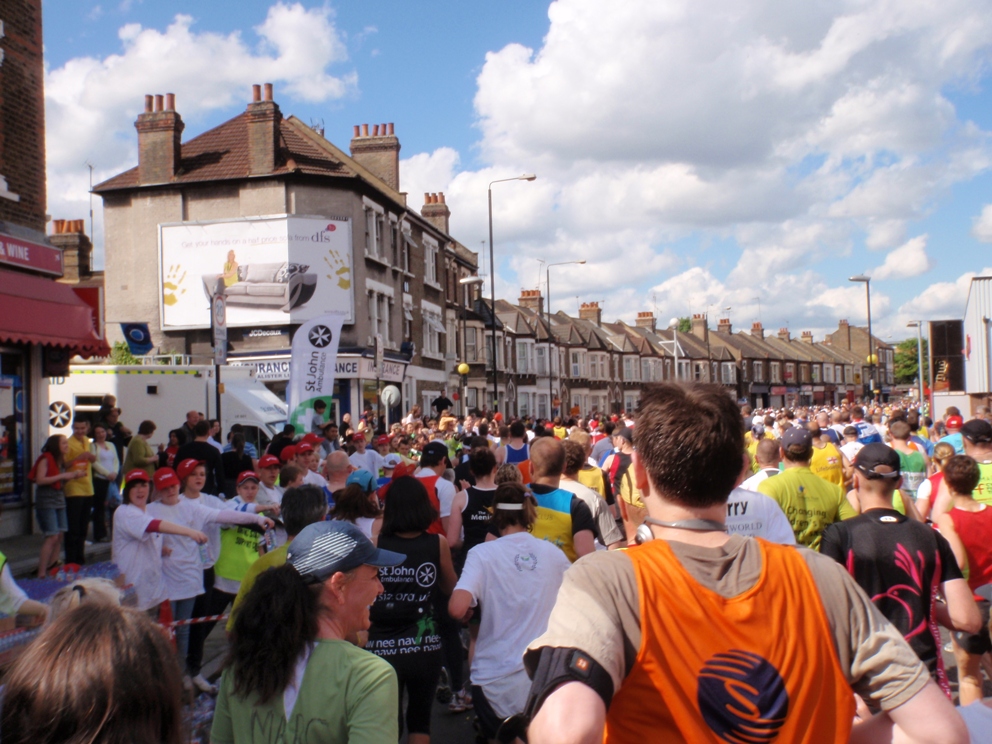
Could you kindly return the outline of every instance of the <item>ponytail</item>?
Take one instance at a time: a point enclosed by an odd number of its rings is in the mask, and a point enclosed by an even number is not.
[[[321,608],[319,597],[322,585],[307,585],[292,564],[285,565],[261,572],[239,608],[235,617],[225,666],[233,673],[234,693],[244,699],[253,693],[258,695],[259,704],[264,704],[283,691],[291,681],[296,663],[308,646],[316,641],[318,632],[318,616]]]

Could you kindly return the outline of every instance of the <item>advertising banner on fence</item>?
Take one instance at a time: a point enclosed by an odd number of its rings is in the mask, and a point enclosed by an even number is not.
[[[164,329],[210,328],[211,302],[219,292],[227,297],[227,327],[255,327],[305,322],[329,312],[342,312],[348,324],[354,320],[351,220],[318,217],[276,216],[204,223],[162,224],[160,230],[161,323]]]
[[[295,426],[298,435],[311,431],[315,413],[314,405],[317,400],[323,400],[327,410],[331,412],[336,361],[341,330],[346,317],[341,313],[329,313],[305,323],[298,329],[293,339],[290,366],[290,377],[287,392],[287,400],[289,407],[289,423]]]

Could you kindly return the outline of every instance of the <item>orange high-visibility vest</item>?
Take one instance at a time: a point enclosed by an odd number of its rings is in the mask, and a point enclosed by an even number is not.
[[[604,741],[610,744],[681,741],[744,744],[771,742],[848,742],[854,714],[854,697],[839,663],[820,595],[804,560],[794,548],[758,540],[762,556],[762,571],[755,585],[738,596],[727,599],[698,584],[684,568],[664,540],[654,540],[628,551],[638,582],[642,637],[638,657],[609,708]]]

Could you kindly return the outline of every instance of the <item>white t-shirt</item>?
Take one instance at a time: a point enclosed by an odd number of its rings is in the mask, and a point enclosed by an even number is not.
[[[757,492],[759,484],[768,478],[778,474],[778,468],[763,468],[743,482],[740,487],[746,490]]]
[[[964,720],[969,732],[972,744],[992,744],[992,709],[979,700],[966,706],[958,707],[957,710]]]
[[[840,451],[846,456],[849,462],[853,463],[859,451],[864,445],[856,441],[854,442],[850,442],[845,444],[840,447]]]
[[[484,609],[470,675],[473,683],[482,687],[489,703],[501,718],[523,711],[531,683],[524,669],[522,655],[528,644],[544,632],[565,572],[571,564],[559,548],[528,533],[515,533],[478,545],[470,550],[456,588],[469,592],[473,596],[472,606],[482,605]]]
[[[144,611],[156,606],[167,598],[163,570],[162,548],[163,544],[162,534],[145,531],[155,517],[132,504],[124,504],[115,511],[113,523],[112,559],[124,575],[127,583],[134,585],[136,593],[136,609]]]
[[[771,542],[790,545],[796,545],[795,536],[790,522],[777,502],[765,494],[739,487],[732,491],[727,503],[727,529],[728,533],[762,538]]]
[[[172,550],[171,554],[163,558],[163,572],[167,597],[171,601],[193,598],[204,592],[203,579],[203,566],[209,558],[206,545],[200,546],[190,538],[166,533],[163,537],[164,545]],[[262,519],[254,514],[230,509],[214,509],[191,499],[181,498],[176,505],[166,505],[160,501],[149,504],[146,512],[155,518],[164,520],[199,531],[204,531],[206,526],[219,523],[260,524]]]
[[[283,492],[278,486],[268,487],[260,482],[258,492],[256,498],[256,502],[261,505],[281,505]]]
[[[371,448],[367,448],[363,455],[356,452],[349,456],[349,460],[356,468],[365,470],[371,473],[378,479],[380,471],[384,465],[384,459],[378,452]]]
[[[0,571],[0,612],[10,616],[14,616],[22,605],[28,598],[27,594],[19,587],[13,578],[7,563],[5,563]]]
[[[437,478],[436,486],[439,503],[439,517],[444,518],[450,516],[453,501],[457,491],[455,487],[452,483],[442,476]],[[434,470],[426,468],[422,468],[416,472],[415,477],[419,478],[435,476]]]
[[[303,480],[305,484],[315,485],[321,488],[326,487],[327,483],[326,479],[318,473],[308,469],[304,475]]]

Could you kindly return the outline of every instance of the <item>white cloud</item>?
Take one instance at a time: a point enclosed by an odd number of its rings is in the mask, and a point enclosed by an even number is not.
[[[974,221],[972,229],[972,235],[977,239],[983,242],[992,243],[992,203],[984,207],[980,215]]]
[[[271,5],[264,20],[253,29],[258,41],[249,41],[238,31],[226,35],[196,30],[193,17],[179,14],[164,31],[130,23],[120,27],[121,52],[103,58],[77,57],[46,73],[46,136],[50,214],[61,219],[82,216],[88,208],[86,160],[95,165],[96,182],[134,165],[137,158],[133,122],[143,107],[143,94],[173,92],[177,95],[177,108],[189,127],[204,119],[207,113],[249,100],[251,83],[274,82],[279,100],[328,101],[347,96],[357,88],[357,73],[349,70],[337,75],[327,71],[347,61],[347,52],[329,7],[305,9],[300,3]]]
[[[884,262],[881,266],[869,272],[872,279],[878,280],[901,279],[917,276],[930,270],[930,262],[926,252],[927,236],[923,235],[911,239],[902,246],[888,253]]]

